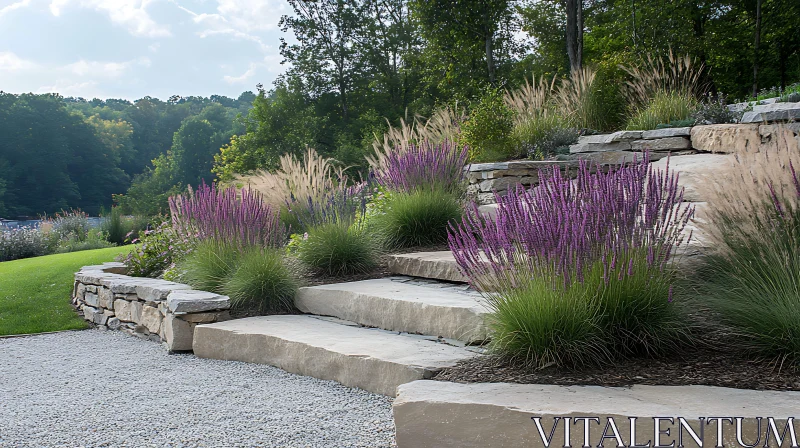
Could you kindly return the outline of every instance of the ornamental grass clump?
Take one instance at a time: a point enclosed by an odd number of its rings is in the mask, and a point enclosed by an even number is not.
[[[294,306],[294,298],[298,288],[298,280],[291,265],[285,261],[281,251],[273,248],[263,248],[251,246],[240,250],[235,267],[225,278],[219,288],[220,292],[230,297],[233,310],[253,311],[262,313],[291,310]]]
[[[363,183],[330,193],[321,203],[310,203],[303,215],[298,216],[298,220],[302,221],[307,231],[297,244],[298,258],[307,266],[318,272],[331,276],[341,276],[368,272],[377,266],[380,249],[379,242],[365,224],[367,186]]]
[[[738,338],[737,345],[753,354],[775,359],[778,365],[800,365],[800,181],[797,170],[800,165],[800,146],[790,129],[780,128],[772,132],[769,142],[762,145],[757,152],[753,150],[738,153],[725,182],[707,179],[706,187],[711,193],[707,218],[701,228],[718,250],[706,258],[707,264],[700,276],[711,302],[720,313],[723,321]]]
[[[280,220],[275,208],[265,203],[259,193],[249,189],[244,189],[239,192],[234,188],[218,188],[215,184],[209,185],[203,183],[195,190],[189,189],[188,193],[171,197],[169,201],[173,229],[181,236],[193,237],[199,240],[213,240],[241,246],[253,246],[279,248],[283,246],[287,239],[286,228]]]
[[[555,365],[571,367],[606,363],[621,357],[640,355],[657,355],[676,348],[688,338],[674,292],[675,275],[670,262],[676,248],[685,242],[684,229],[693,212],[693,207],[682,205],[682,190],[678,187],[676,174],[651,170],[646,159],[626,166],[594,172],[588,164],[581,163],[575,182],[555,168],[550,172],[540,172],[541,185],[531,191],[520,187],[497,199],[499,205],[495,219],[483,217],[476,211],[465,216],[461,224],[452,228],[449,237],[450,246],[461,270],[484,295],[492,309],[493,348],[500,354],[541,367]]]
[[[461,219],[463,212],[461,202],[466,186],[466,172],[465,165],[468,155],[468,147],[458,147],[447,142],[436,144],[425,142],[419,145],[413,145],[405,151],[387,154],[381,167],[374,172],[374,178],[386,193],[386,198],[381,205],[381,212],[374,217],[375,228],[386,247],[396,249],[402,248],[432,246],[446,243],[448,225]]]

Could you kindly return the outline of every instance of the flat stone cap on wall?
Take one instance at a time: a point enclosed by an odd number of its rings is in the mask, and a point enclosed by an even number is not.
[[[167,305],[169,310],[175,314],[194,313],[216,310],[226,310],[230,308],[230,300],[228,296],[220,295],[210,292],[195,290],[178,290],[170,293],[167,297]]]
[[[469,164],[469,172],[476,172],[498,170],[523,169],[537,170],[547,168],[551,166],[568,167],[578,166],[578,161],[547,160],[543,161],[524,160],[516,161],[490,163]]]
[[[168,295],[174,291],[192,289],[189,285],[158,279],[139,277],[135,277],[109,272],[112,271],[119,272],[122,267],[120,263],[107,263],[102,265],[84,267],[75,274],[75,280],[84,284],[103,286],[109,288],[114,294],[135,294],[142,300],[148,302],[160,302],[166,300]]]
[[[777,103],[758,105],[753,106],[753,110],[744,113],[741,122],[744,123],[755,123],[777,121],[786,121],[800,119],[800,103],[775,102]]]

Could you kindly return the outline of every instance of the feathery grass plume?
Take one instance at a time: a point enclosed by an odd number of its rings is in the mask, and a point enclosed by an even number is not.
[[[709,210],[701,228],[718,250],[707,258],[707,264],[700,277],[711,300],[727,325],[739,336],[741,346],[752,353],[772,358],[780,365],[800,363],[800,258],[800,181],[796,170],[800,167],[800,144],[789,128],[774,126],[768,142],[757,148],[743,148],[737,153],[728,173],[723,173],[723,180],[706,178],[705,187],[711,191]]]
[[[366,158],[372,169],[379,169],[383,167],[387,155],[397,152],[402,153],[414,145],[427,141],[434,143],[451,142],[459,142],[461,124],[466,120],[466,112],[464,108],[456,104],[452,106],[447,106],[436,109],[432,116],[428,119],[418,116],[411,121],[402,118],[399,127],[394,127],[390,125],[388,130],[381,138],[376,135],[373,145],[374,154],[367,155]]]
[[[594,129],[602,129],[606,119],[604,110],[595,91],[596,71],[588,66],[572,71],[569,78],[562,81],[555,93],[555,104],[572,127]]]
[[[296,202],[302,204],[309,200],[317,200],[332,190],[347,184],[348,179],[345,173],[346,167],[341,166],[333,159],[319,155],[313,148],[307,148],[302,160],[298,159],[294,154],[285,154],[280,157],[280,168],[273,173],[267,172],[262,172],[248,179],[247,186],[262,195],[265,202],[275,207],[282,207],[289,203]]]
[[[504,100],[506,104],[511,110],[515,112],[515,124],[520,124],[532,119],[537,119],[543,115],[547,115],[552,107],[552,103],[553,97],[556,91],[555,86],[556,77],[554,76],[549,83],[545,77],[540,77],[537,83],[535,76],[529,81],[526,77],[525,85],[513,90],[505,91]]]
[[[382,165],[374,171],[374,180],[389,191],[410,193],[420,189],[437,189],[458,195],[462,194],[466,187],[466,173],[465,166],[469,151],[466,146],[460,148],[456,145],[446,141],[435,143],[426,140],[416,144],[410,145],[404,152],[394,151],[385,155]]]
[[[248,188],[244,189],[238,194],[235,188],[217,188],[216,184],[208,185],[203,183],[195,190],[189,189],[188,193],[171,197],[169,201],[173,229],[182,237],[193,237],[200,240],[207,240],[211,239],[240,246],[250,245],[275,248],[282,247],[287,238],[286,229],[273,206],[266,204],[259,193]]]
[[[676,247],[685,242],[684,229],[693,212],[693,206],[682,206],[682,190],[678,187],[676,175],[650,169],[647,158],[628,165],[592,173],[590,165],[581,163],[576,181],[572,181],[555,167],[551,172],[540,171],[540,185],[531,191],[520,187],[497,199],[499,205],[495,219],[484,217],[476,211],[465,216],[461,225],[451,227],[449,239],[451,249],[461,270],[485,296],[494,312],[491,324],[494,331],[493,347],[501,353],[542,367],[552,363],[573,366],[602,363],[621,356],[660,353],[677,347],[684,339],[685,331],[678,311],[672,302],[673,272],[668,263]]]
[[[689,55],[681,57],[676,56],[671,49],[666,58],[653,57],[650,53],[637,67],[620,67],[629,74],[630,79],[623,92],[631,109],[633,110],[645,107],[657,93],[677,94],[687,98],[697,98],[703,94],[706,87],[702,81],[704,65],[695,63]]]

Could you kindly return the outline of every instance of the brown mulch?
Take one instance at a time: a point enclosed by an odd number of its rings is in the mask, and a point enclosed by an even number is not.
[[[760,359],[748,356],[741,346],[737,346],[735,335],[714,323],[715,317],[708,309],[701,309],[691,317],[697,342],[679,353],[656,359],[644,358],[622,360],[612,365],[575,370],[555,367],[536,369],[494,355],[477,357],[460,363],[454,367],[442,371],[433,379],[461,383],[484,382],[503,382],[524,384],[595,385],[611,387],[626,387],[634,385],[703,385],[756,390],[787,390],[800,391],[800,368],[784,364],[772,359]]]

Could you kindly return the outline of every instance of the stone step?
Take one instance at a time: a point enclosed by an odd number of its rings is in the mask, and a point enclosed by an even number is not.
[[[348,324],[314,316],[290,315],[273,315],[247,318],[196,326],[193,345],[195,355],[202,358],[239,361],[271,365],[293,373],[339,382],[347,386],[360,388],[374,393],[395,396],[398,385],[421,379],[430,378],[433,374],[462,360],[480,355],[474,351],[412,335],[400,334]]]
[[[459,270],[458,266],[451,251],[438,251],[436,252],[420,252],[405,254],[390,255],[388,266],[389,271],[394,274],[456,282],[466,283],[468,280]],[[487,214],[490,213],[487,206]]]
[[[704,427],[698,416],[744,417],[740,432],[749,445],[769,431],[766,417],[762,428],[756,417],[774,416],[778,434],[785,430],[787,417],[796,416],[800,392],[746,390],[707,386],[655,386],[635,385],[629,388],[614,387],[487,383],[460,384],[436,381],[416,381],[399,387],[393,406],[398,448],[426,448],[543,447],[542,432],[549,438],[551,447],[573,446],[625,446],[646,445],[655,438],[654,416],[676,419],[659,421],[661,446],[676,446],[680,431],[690,447],[698,446],[686,428],[679,426],[678,417],[683,417],[700,439],[703,446],[737,446],[737,429],[726,421],[722,440],[717,440],[717,421],[707,422]],[[592,421],[586,442],[583,424],[576,416],[598,417],[599,421]],[[601,438],[603,434],[619,434],[624,444]],[[635,417],[635,440],[631,439],[630,417]],[[569,441],[564,440],[565,419],[570,424]],[[616,430],[605,433],[602,428],[608,429],[609,419],[613,419]],[[540,417],[541,431],[531,417]]]
[[[363,325],[388,330],[437,336],[470,342],[486,340],[488,333],[485,320],[488,311],[478,293],[467,289],[468,285],[448,283],[401,277],[332,284],[301,288],[295,298],[295,304],[300,311],[311,314],[336,317]]]

